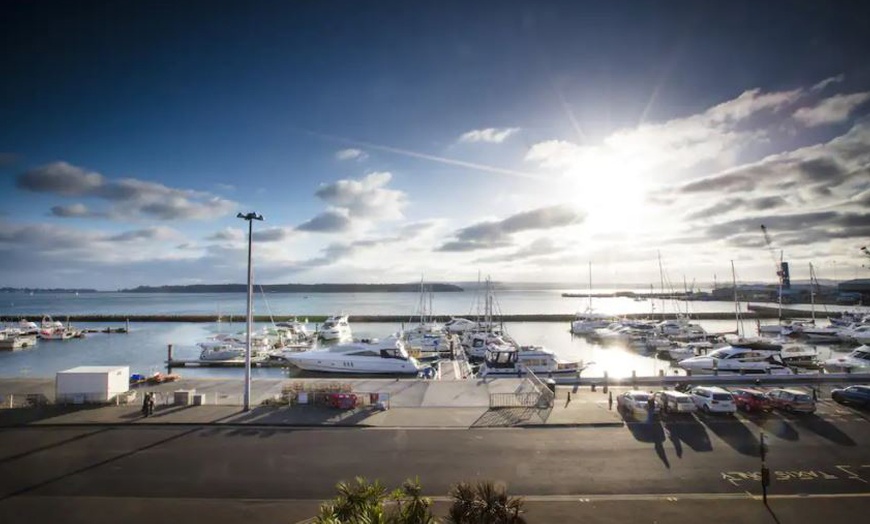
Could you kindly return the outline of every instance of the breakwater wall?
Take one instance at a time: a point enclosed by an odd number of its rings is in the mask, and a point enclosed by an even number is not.
[[[216,315],[194,314],[89,314],[67,315],[58,314],[52,317],[75,322],[181,322],[197,323],[215,322],[219,320]],[[497,322],[571,322],[574,318],[574,314],[507,314],[492,317]],[[417,316],[399,315],[350,315],[349,320],[356,323],[418,323],[421,319]],[[279,315],[270,316],[264,315],[255,315],[254,320],[258,322],[278,322],[296,319],[306,320],[310,323],[322,323],[328,315],[299,315],[295,316]],[[734,312],[699,312],[689,316],[696,320],[734,320]],[[741,317],[746,320],[779,318],[776,308],[741,313]],[[673,314],[645,314],[623,314],[620,318],[662,320],[675,318]],[[783,310],[783,318],[809,318],[809,311],[791,310]],[[220,321],[227,322],[244,322],[245,315],[220,316]],[[428,319],[443,322],[450,320],[451,316],[439,315]],[[827,312],[816,312],[816,318],[828,316]],[[40,318],[33,317],[27,319],[39,322]],[[465,315],[457,315],[457,317],[468,317]]]

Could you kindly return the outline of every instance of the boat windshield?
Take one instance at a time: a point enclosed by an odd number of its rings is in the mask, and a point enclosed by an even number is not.
[[[716,350],[708,354],[709,358],[722,359],[729,358],[731,355],[731,350],[727,348]]]
[[[856,351],[853,353],[853,357],[860,359],[866,360],[870,360],[870,352],[864,351]]]

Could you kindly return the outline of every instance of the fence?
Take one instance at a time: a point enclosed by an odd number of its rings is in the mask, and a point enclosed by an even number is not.
[[[552,407],[555,398],[555,394],[545,382],[544,382],[530,370],[526,369],[525,378],[514,392],[508,393],[490,393],[489,405],[490,409],[499,408],[526,407],[540,409],[548,409]]]

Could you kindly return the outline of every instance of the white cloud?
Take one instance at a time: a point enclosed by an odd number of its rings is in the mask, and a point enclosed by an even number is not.
[[[854,110],[869,100],[870,100],[870,92],[863,92],[844,95],[842,94],[835,95],[820,101],[817,105],[798,109],[793,115],[796,120],[807,127],[811,127],[838,123],[847,121]]]
[[[211,219],[226,215],[238,207],[235,202],[215,196],[207,192],[174,188],[159,183],[130,178],[118,179],[109,179],[98,173],[88,171],[65,162],[55,162],[29,170],[17,177],[16,184],[18,188],[34,192],[52,194],[65,197],[90,197],[108,201],[111,205],[108,211],[88,211],[89,216],[105,216],[116,219],[156,218],[163,220],[196,219]],[[58,216],[82,216],[82,203],[68,207],[56,206],[54,213]]]
[[[459,138],[459,142],[468,143],[476,143],[480,142],[489,143],[501,143],[511,136],[517,133],[520,129],[516,127],[508,128],[489,128],[472,130],[462,134]]]
[[[550,169],[572,170],[577,175],[587,177],[629,172],[640,174],[654,171],[658,168],[680,170],[689,168],[706,161],[726,161],[736,149],[752,140],[757,140],[765,135],[761,130],[748,130],[738,125],[743,121],[764,111],[777,111],[797,100],[801,94],[801,90],[767,93],[754,89],[745,92],[736,98],[710,108],[702,113],[658,123],[643,124],[635,128],[619,130],[606,137],[600,144],[582,146],[568,141],[552,140],[535,143],[527,153],[525,159]]]
[[[407,197],[404,192],[386,188],[387,184],[392,180],[392,174],[388,172],[373,172],[358,180],[350,179],[340,180],[330,184],[322,184],[315,193],[319,198],[336,208],[347,210],[347,216],[351,218],[374,219],[397,219],[402,217],[402,210],[407,204]]]
[[[246,238],[246,234],[241,228],[227,227],[207,237],[206,240],[213,241],[217,241],[238,242]]]
[[[823,90],[829,86],[837,83],[841,83],[845,78],[844,74],[840,74],[825,79],[812,86],[811,91],[816,92]]]
[[[368,154],[363,151],[359,149],[353,148],[338,150],[335,155],[338,160],[346,161],[347,160],[355,160],[362,161],[368,158]]]

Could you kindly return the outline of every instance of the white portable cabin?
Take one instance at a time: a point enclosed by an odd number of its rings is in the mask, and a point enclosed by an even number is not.
[[[129,391],[129,366],[81,366],[56,373],[56,403],[103,403]]]

